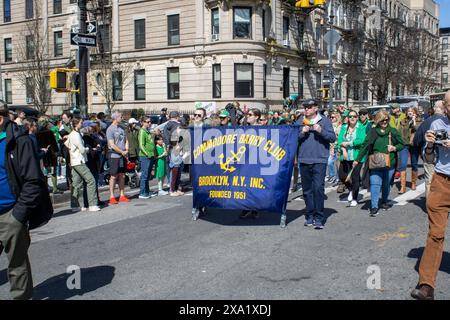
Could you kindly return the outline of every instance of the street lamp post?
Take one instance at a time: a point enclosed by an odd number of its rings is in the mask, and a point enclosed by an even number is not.
[[[333,106],[333,102],[334,90],[333,91],[334,80],[333,63],[331,46],[334,45],[330,42],[328,45],[330,46],[329,55],[329,105],[328,110],[332,110]],[[333,29],[333,24],[334,16],[332,3],[334,1],[330,0],[328,4],[328,8],[329,28],[331,32]]]

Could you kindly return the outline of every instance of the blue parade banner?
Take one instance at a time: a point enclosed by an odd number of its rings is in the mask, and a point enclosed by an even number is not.
[[[252,210],[285,213],[298,141],[299,125],[283,125],[281,126],[247,126],[196,128],[191,130],[192,156],[193,208],[209,207],[225,209]]]

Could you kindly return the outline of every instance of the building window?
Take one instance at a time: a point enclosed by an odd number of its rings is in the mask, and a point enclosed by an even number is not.
[[[77,4],[78,0],[70,0],[69,3],[72,4]],[[106,2],[102,2],[105,3],[106,6],[107,0]]]
[[[32,78],[28,77],[26,79],[26,103],[32,103],[33,101],[33,91],[34,91]]]
[[[136,70],[135,73],[135,80],[134,78],[135,86],[135,100],[145,100],[145,70],[141,69],[143,70]]]
[[[287,44],[289,41],[289,23],[290,25],[289,17],[285,17],[284,15],[283,20],[283,40],[284,44]]]
[[[211,27],[212,25],[211,33],[214,35],[218,35],[220,32],[220,25],[219,12],[219,8],[214,8],[216,9],[212,9],[211,14]]]
[[[221,98],[221,65],[219,64],[213,64],[213,84],[212,82],[213,88],[213,98]]]
[[[167,71],[167,81],[168,95],[168,99],[178,99],[180,98],[180,94],[179,83],[180,82],[179,75],[179,68],[168,68]]]
[[[443,73],[442,76],[442,82],[443,84],[447,84],[449,82],[448,79],[448,73]]]
[[[146,39],[145,30],[145,19],[134,20],[135,28],[135,49],[140,49],[145,48],[146,44],[145,37]]]
[[[12,104],[12,80],[10,79],[5,79],[5,102],[9,104]]]
[[[8,38],[4,39],[5,62],[12,62],[12,40],[11,38]]]
[[[54,32],[54,56],[56,57],[63,56],[63,44],[62,31],[56,31],[58,32]]]
[[[62,0],[53,0],[53,6],[54,10],[53,13],[56,14],[61,14],[62,12]]]
[[[168,44],[171,45],[179,45],[180,43],[180,29],[179,20],[179,16],[178,14],[176,15],[169,15],[168,18]]]
[[[444,38],[443,39],[442,44],[442,48],[443,50],[447,50],[448,48],[448,38],[446,37]]]
[[[316,72],[316,89],[319,90],[321,89],[322,85],[322,77],[321,72]]]
[[[253,64],[235,64],[234,81],[235,79],[235,98],[253,98]]]
[[[262,31],[263,41],[266,41],[266,10],[263,9],[262,12]]]
[[[283,98],[286,98],[290,96],[290,69],[288,68],[283,68]]]
[[[34,17],[34,7],[33,9],[34,0],[26,0],[25,7],[25,17],[26,19],[30,19]]]
[[[300,69],[299,68],[298,79],[298,96],[299,98],[303,98],[304,90],[304,70]]]
[[[449,65],[448,64],[448,57],[447,55],[443,55],[442,58],[442,64],[445,66]]]
[[[304,37],[305,27],[305,23],[306,22],[302,21],[298,23],[298,34],[299,48],[297,49],[301,50],[304,50]]]
[[[359,95],[360,87],[360,83],[357,81],[356,80],[353,84],[353,100],[357,101],[360,100],[360,93]]]
[[[252,27],[251,19],[252,13],[252,9],[248,7],[234,7],[233,10],[233,35],[234,39],[251,39],[252,35],[251,31]]]
[[[4,0],[3,3],[4,21],[5,23],[10,22],[11,22],[11,0]]]
[[[363,84],[362,93],[362,99],[363,101],[367,101],[369,100],[368,96],[369,96],[368,92],[369,93],[368,81],[365,81],[361,84]],[[403,90],[405,89],[403,88],[402,88]]]
[[[263,64],[263,98],[266,98],[267,96],[267,65],[265,64]]]
[[[26,56],[27,60],[34,59],[35,53],[34,35],[27,35],[26,38]]]
[[[109,52],[111,52],[111,31],[110,24],[100,24],[102,25],[98,25],[98,33],[97,31],[98,44],[100,53]]]
[[[115,71],[112,74],[113,93],[112,91],[113,98],[113,101],[122,101],[123,99],[122,77],[122,72],[120,71]]]

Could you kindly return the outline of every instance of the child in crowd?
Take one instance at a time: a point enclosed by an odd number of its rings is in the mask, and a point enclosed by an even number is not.
[[[156,173],[156,177],[158,180],[158,195],[165,195],[169,194],[167,192],[163,190],[163,184],[167,174],[166,169],[167,154],[168,155],[162,136],[161,137],[160,135],[155,137],[156,148],[157,154]]]
[[[169,168],[171,171],[170,192],[170,196],[180,196],[184,194],[183,192],[178,189],[180,185],[180,181],[183,163],[184,152],[180,143],[183,138],[178,135],[173,135],[170,141],[171,145],[169,149]]]

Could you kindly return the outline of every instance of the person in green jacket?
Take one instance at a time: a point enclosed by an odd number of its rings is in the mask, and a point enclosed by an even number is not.
[[[380,189],[382,193],[381,208],[387,211],[391,207],[388,203],[388,199],[390,190],[390,182],[396,167],[395,158],[395,153],[401,151],[404,147],[404,142],[399,132],[394,128],[389,126],[389,114],[385,111],[381,111],[377,113],[374,121],[376,126],[369,133],[366,137],[356,159],[353,164],[353,168],[357,166],[363,161],[365,157],[377,153],[389,154],[390,164],[390,168],[372,169],[370,171],[370,180],[371,206],[370,215],[375,217],[378,213],[379,205],[378,206]]]
[[[353,162],[357,159],[360,150],[366,137],[366,130],[364,126],[358,122],[358,116],[357,112],[353,110],[349,110],[348,116],[348,123],[342,125],[338,135],[337,146],[340,152],[339,180],[352,190],[349,193],[348,198],[349,206],[353,207],[357,206],[357,201],[360,185],[360,172],[366,157],[362,158],[358,165],[353,166]]]
[[[134,118],[130,118],[128,121],[128,126],[126,130],[127,142],[128,140],[129,146],[129,151],[128,156],[129,160],[134,162],[138,159],[139,153],[139,140],[138,142],[139,131],[140,131],[138,126],[136,126],[140,123]]]
[[[141,170],[140,185],[140,190],[139,199],[147,199],[153,196],[158,193],[150,194],[149,183],[150,178],[151,180],[151,174],[155,161],[156,149],[154,140],[149,130],[151,123],[151,119],[148,117],[146,117],[143,122],[140,130],[139,131],[138,139],[139,157]]]

